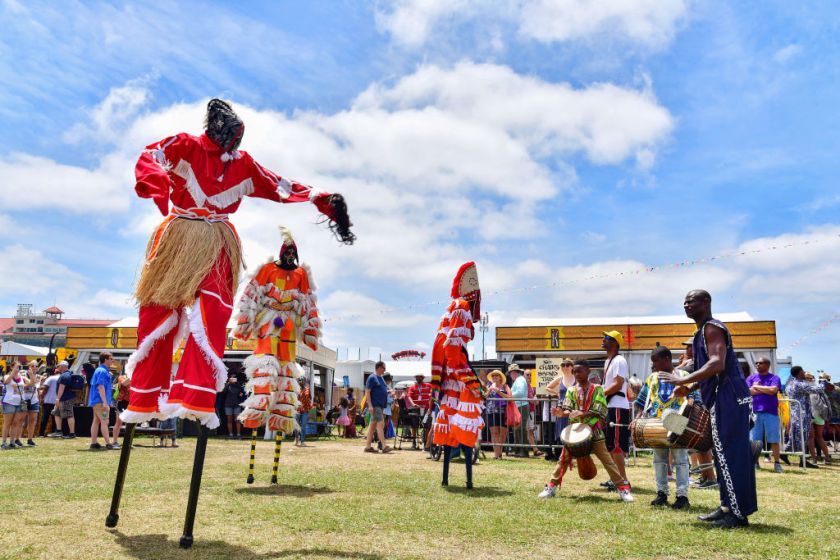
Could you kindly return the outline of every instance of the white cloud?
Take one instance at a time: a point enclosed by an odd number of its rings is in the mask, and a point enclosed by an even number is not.
[[[620,2],[593,0],[395,0],[381,4],[376,14],[376,21],[379,28],[391,35],[395,42],[411,47],[418,47],[454,31],[459,24],[470,21],[485,28],[494,24],[513,24],[522,38],[545,43],[557,43],[577,41],[619,41],[656,49],[666,46],[673,38],[681,21],[685,16],[688,8],[686,0],[628,0]],[[492,41],[498,44],[499,38],[494,36]]]
[[[358,327],[377,327],[382,328],[415,326],[433,320],[433,316],[425,315],[410,314],[403,311],[397,312],[375,299],[364,294],[350,290],[336,290],[320,301],[319,307],[324,315],[327,326],[332,321],[348,324]]]
[[[39,251],[32,249],[20,244],[16,244],[0,248],[0,261],[9,265],[4,273],[0,275],[0,292],[6,296],[13,296],[18,295],[48,297],[52,299],[53,294],[59,292],[75,296],[83,293],[85,285],[85,278],[80,274],[59,263],[55,262]]]
[[[780,64],[784,64],[796,57],[800,55],[803,49],[800,45],[794,44],[790,44],[776,51],[773,56],[774,61]]]

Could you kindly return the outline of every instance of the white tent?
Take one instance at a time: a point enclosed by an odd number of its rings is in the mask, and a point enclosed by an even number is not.
[[[49,348],[45,347],[27,345],[12,341],[5,341],[0,344],[0,355],[5,356],[39,356],[46,357],[49,352]]]

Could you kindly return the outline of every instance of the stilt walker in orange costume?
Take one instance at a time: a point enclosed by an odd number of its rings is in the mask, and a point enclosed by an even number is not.
[[[255,352],[244,361],[250,395],[244,403],[244,410],[238,418],[246,428],[252,428],[252,443],[256,436],[258,427],[265,425],[267,430],[275,431],[275,460],[271,483],[277,484],[277,470],[282,436],[300,428],[294,420],[300,388],[297,381],[303,375],[296,361],[296,345],[299,340],[316,352],[320,342],[320,328],[314,284],[309,267],[298,263],[298,250],[289,230],[282,228],[283,242],[278,259],[269,261],[252,278],[240,299],[235,336],[242,340],[257,339]],[[247,483],[253,483],[253,468],[254,448],[253,444]]]
[[[467,476],[467,489],[473,488],[472,473],[472,453],[484,424],[482,417],[481,386],[479,379],[469,364],[467,346],[474,336],[473,322],[480,318],[480,292],[477,271],[474,261],[461,266],[453,282],[451,293],[453,299],[441,321],[433,347],[431,362],[432,368],[432,386],[440,404],[440,410],[435,424],[434,443],[445,446],[442,486],[448,486],[448,478],[451,452],[460,446],[464,450]]]
[[[238,150],[245,126],[228,103],[214,98],[208,103],[204,134],[197,138],[184,132],[147,146],[136,164],[136,193],[143,198],[151,198],[165,218],[149,240],[145,263],[135,294],[139,304],[138,346],[125,367],[131,381],[129,405],[120,417],[127,424],[107,526],[115,527],[135,424],[155,418],[164,419],[175,416],[198,421],[199,431],[181,547],[190,548],[208,434],[219,422],[215,412],[215,393],[223,388],[228,373],[222,360],[228,320],[233,310],[233,298],[241,265],[241,247],[236,231],[229,219],[246,195],[285,203],[311,201],[324,216],[333,232],[347,245],[354,241],[343,198],[289,180],[261,166],[248,153]],[[169,385],[173,351],[186,338],[186,344],[174,381]],[[168,400],[159,398],[169,388]]]

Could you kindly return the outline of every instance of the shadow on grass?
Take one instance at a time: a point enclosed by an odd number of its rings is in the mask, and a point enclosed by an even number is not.
[[[471,497],[480,498],[489,498],[507,496],[513,495],[513,491],[505,490],[495,487],[476,487],[472,489],[468,489],[464,486],[447,486],[442,488],[447,492],[453,494],[459,494]]]
[[[327,487],[312,487],[300,485],[290,485],[279,484],[267,486],[252,486],[235,488],[237,493],[246,494],[268,496],[274,496],[311,497],[317,494],[328,494],[335,491]]]
[[[579,502],[592,502],[596,503],[605,502],[613,503],[620,502],[616,494],[610,494],[609,497],[602,495],[589,495],[577,497],[570,497]]]
[[[729,531],[733,530],[741,532],[772,535],[788,535],[793,534],[794,530],[786,526],[763,523],[751,523],[746,527],[741,527],[733,529],[720,529],[715,527],[708,523],[697,521],[693,526],[700,528],[704,528],[711,531]]]
[[[383,555],[349,552],[321,547],[281,550],[262,553],[258,553],[248,548],[218,540],[204,540],[196,537],[193,547],[188,551],[180,549],[178,539],[169,539],[167,535],[162,534],[127,536],[118,531],[113,531],[117,543],[131,556],[139,559],[160,558],[172,558],[187,557],[201,559],[235,558],[237,560],[264,560],[293,557],[323,557],[341,559],[384,560]]]

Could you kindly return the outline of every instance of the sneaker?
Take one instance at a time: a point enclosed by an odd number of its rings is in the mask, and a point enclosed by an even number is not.
[[[779,462],[775,462],[774,467],[774,472],[778,473],[782,473],[783,471],[781,464]]]
[[[171,447],[174,448],[178,448],[179,446],[175,440],[173,440],[171,444]]]
[[[704,479],[698,483],[694,488],[701,489],[716,489],[719,487],[717,482],[710,479]]]
[[[60,438],[63,436],[62,432],[60,432],[56,431],[56,432],[49,433],[46,437],[51,438]]]
[[[102,449],[102,445],[97,442],[98,443],[94,443],[90,444],[89,449],[92,450],[100,450]]]
[[[17,439],[13,442],[15,446],[19,447],[23,447],[23,446],[22,442],[18,439]]]
[[[724,512],[722,508],[718,506],[718,508],[708,514],[698,516],[698,520],[705,522],[713,522],[723,518],[729,512]]]
[[[28,439],[27,442],[27,446],[36,446],[36,443],[32,440],[34,439]]]
[[[664,492],[658,491],[657,492],[656,498],[650,502],[650,506],[660,507],[664,506],[668,504],[667,496]]]
[[[634,502],[635,500],[631,492],[629,487],[624,488],[618,491],[621,501],[627,503]]]
[[[607,481],[605,482],[600,484],[600,486],[605,488],[609,492],[615,492],[616,488],[615,484],[611,481]]]
[[[104,447],[109,450],[118,450],[121,448],[119,444],[117,443],[110,443],[112,444],[108,444]]]
[[[804,466],[807,468],[814,469],[818,469],[819,467],[814,463],[810,461],[806,460],[805,462],[804,460]],[[801,460],[800,463],[800,467],[803,466],[803,462]]]
[[[690,507],[690,503],[687,496],[677,496],[676,500],[671,506],[672,509],[679,510],[686,509]]]
[[[75,439],[76,437],[76,435],[74,434],[68,434],[70,435],[62,436],[62,439]]]
[[[538,496],[538,498],[542,498],[544,499],[551,498],[555,497],[557,487],[550,485],[546,485],[543,490]]]
[[[740,518],[730,512],[727,512],[720,518],[711,522],[712,527],[727,529],[731,529],[741,527],[745,527],[749,525],[747,518]]]
[[[4,450],[8,450],[13,449],[13,447],[6,443],[2,443],[2,445],[0,445],[0,449]]]
[[[378,450],[374,449],[371,447],[366,447],[365,449],[364,447],[364,452],[371,453],[378,453]]]
[[[826,466],[830,466],[832,465],[832,461],[830,458],[826,458],[824,461],[824,465]]]

